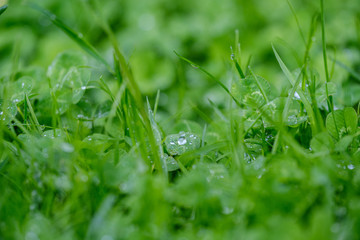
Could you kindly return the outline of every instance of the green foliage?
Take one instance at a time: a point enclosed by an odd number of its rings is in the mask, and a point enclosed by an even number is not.
[[[354,109],[349,107],[342,110],[336,110],[333,112],[328,114],[327,118],[326,119],[326,127],[329,133],[337,140],[348,134],[353,134],[357,131],[358,125],[358,118],[356,113]]]
[[[320,6],[304,1],[258,1],[215,0],[209,5],[207,0],[185,1],[76,1],[62,2],[50,0],[40,6],[29,4],[38,11],[31,12],[28,5],[12,1],[7,12],[0,17],[0,212],[0,239],[275,239],[360,239],[360,148],[358,67],[360,62],[353,25],[359,6],[356,1],[320,1]],[[228,46],[235,28],[239,28],[230,53]],[[285,40],[275,40],[277,35],[284,36]],[[7,9],[6,5],[0,8],[0,15]],[[330,42],[326,45],[325,33]]]

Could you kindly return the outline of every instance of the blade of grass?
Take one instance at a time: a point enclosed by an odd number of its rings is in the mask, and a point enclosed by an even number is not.
[[[182,56],[175,51],[173,52],[181,59],[188,63],[192,66],[206,74],[209,78],[221,86],[227,93],[235,102],[239,107],[242,107],[242,104],[235,98],[227,87],[221,82],[211,74],[203,68],[197,64],[186,58]]]
[[[158,107],[160,96],[160,89],[158,89],[156,96],[154,107],[153,113],[154,117],[155,118]]]
[[[348,73],[358,81],[360,82],[360,73],[358,73],[351,68],[346,65],[340,61],[330,57],[331,60],[340,67],[347,71]]]
[[[300,90],[299,88],[298,93],[303,104],[309,117],[310,122],[312,131],[314,135],[317,133],[318,133],[318,129],[316,120],[314,114],[314,112],[312,108],[310,103],[306,97],[301,88]],[[274,53],[279,64],[283,72],[293,87],[296,83],[296,82],[294,78],[291,73],[286,66],[277,52],[274,46],[272,46]]]
[[[310,28],[307,41],[306,48],[303,60],[304,69],[302,70],[304,71],[302,85],[302,90],[305,91],[306,85],[306,81],[309,82],[308,75],[307,70],[308,72],[308,64],[310,60],[309,56],[310,50],[314,41],[313,42],[313,37],[315,33],[317,25],[317,22],[318,14],[314,14],[312,18],[312,20],[310,24]]]
[[[160,162],[156,163],[157,166],[161,166],[166,177],[168,177],[168,173],[166,161],[162,144],[162,135],[160,130],[156,122],[155,121],[155,116],[151,108],[148,98],[146,98],[148,111],[148,115],[149,117],[152,130],[152,134],[154,135],[157,145],[158,149],[158,152],[160,156]]]
[[[328,93],[328,88],[327,83],[330,82],[330,77],[328,67],[327,57],[326,42],[325,25],[324,6],[324,1],[322,0],[320,0],[320,4],[321,20],[321,29],[322,43],[323,57],[325,73],[325,87],[327,100],[329,111],[332,112],[334,111],[334,107],[332,102],[332,98],[331,100]]]
[[[7,10],[8,6],[9,5],[3,5],[5,6],[1,6],[0,9],[0,15],[1,15]]]
[[[297,25],[299,32],[299,33],[304,44],[306,47],[306,43],[304,35],[302,30],[297,16],[295,10],[293,6],[289,0],[287,0],[288,5],[293,15]]]
[[[42,132],[42,130],[39,122],[35,114],[34,110],[30,101],[27,95],[25,93],[25,97],[27,104],[30,114],[30,120],[34,123],[34,127],[38,132],[39,133],[41,134]]]
[[[230,47],[231,51],[231,59],[233,62],[241,78],[245,78],[245,75],[237,59],[238,57],[239,59],[238,53],[236,52],[240,52],[240,50],[237,50],[234,54],[232,47]],[[239,41],[236,41],[236,47],[238,43],[237,42]]]
[[[96,60],[101,63],[104,64],[109,71],[112,72],[112,70],[110,66],[106,61],[90,43],[85,39],[84,38],[82,34],[75,31],[68,26],[54,14],[42,8],[36,4],[32,3],[28,3],[29,6],[34,9],[40,12],[44,15],[56,26],[60,29],[67,35],[75,42],[86,52]]]
[[[260,90],[260,91],[266,102],[267,104],[269,101],[264,89],[263,90],[263,86],[260,83],[257,77],[251,69],[250,65],[249,68],[250,73],[254,78],[258,87]]]

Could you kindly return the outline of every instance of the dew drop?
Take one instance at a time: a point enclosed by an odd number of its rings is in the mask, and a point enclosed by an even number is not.
[[[187,141],[185,137],[181,136],[178,140],[178,144],[181,145],[183,145],[187,143]]]
[[[346,167],[350,170],[352,170],[356,167],[352,164],[350,164]]]

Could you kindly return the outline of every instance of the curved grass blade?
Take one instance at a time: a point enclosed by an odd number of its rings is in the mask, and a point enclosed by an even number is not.
[[[154,113],[151,108],[148,98],[146,98],[147,105],[148,111],[148,116],[150,121],[152,132],[152,133],[154,136],[158,149],[158,153],[154,152],[154,154],[159,154],[160,156],[160,161],[156,162],[155,163],[159,169],[161,167],[166,177],[168,177],[168,171],[165,157],[164,152],[162,145],[162,135],[160,130],[155,120],[155,116]],[[159,157],[158,157],[154,159],[159,161]]]
[[[211,74],[199,65],[184,57],[179,54],[175,51],[174,52],[179,58],[188,63],[192,66],[198,69],[204,73],[223,88],[235,102],[239,107],[242,107],[242,104],[238,101],[224,84],[217,79]]]
[[[52,23],[60,29],[74,41],[85,51],[90,55],[96,60],[101,63],[105,65],[110,72],[112,72],[112,70],[110,66],[105,60],[98,52],[88,41],[83,38],[82,34],[75,31],[68,26],[54,14],[47,10],[42,8],[34,3],[30,3],[29,6],[45,15]]]
[[[294,8],[292,4],[289,0],[287,0],[288,5],[293,15],[297,25],[299,32],[300,35],[302,40],[306,47],[306,41],[302,30],[300,25],[299,20],[297,16]]]
[[[0,15],[1,15],[5,12],[8,7],[8,5],[3,5],[5,6],[1,6],[0,9]]]
[[[334,59],[335,58],[330,58],[332,61],[340,67],[347,71],[350,75],[360,82],[360,74],[355,71],[343,63],[338,60]]]
[[[326,44],[325,26],[324,7],[324,1],[322,0],[320,0],[321,25],[322,43],[323,57],[325,72],[325,83],[330,82],[330,77],[328,67],[327,57]],[[326,92],[327,100],[329,111],[333,112],[334,111],[334,107],[331,96],[329,97],[327,84],[326,83],[325,88]]]
[[[306,97],[302,89],[300,89],[297,91],[300,97],[300,98],[303,103],[310,120],[311,125],[313,134],[316,134],[318,131],[318,127],[314,113],[310,103]],[[295,86],[296,82],[296,81],[277,52],[274,46],[272,46],[275,56],[283,72],[293,87]]]
[[[251,74],[254,78],[259,89],[267,104],[269,102],[268,98],[263,87],[260,83],[258,79],[254,73],[251,69],[250,65],[249,67],[248,67]]]

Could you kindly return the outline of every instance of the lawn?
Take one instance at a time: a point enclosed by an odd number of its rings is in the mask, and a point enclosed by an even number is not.
[[[101,240],[138,239],[360,239],[360,5],[357,0],[337,1],[267,0],[191,0],[176,1],[166,0],[102,0],[46,1],[0,0],[0,239],[97,239]]]

